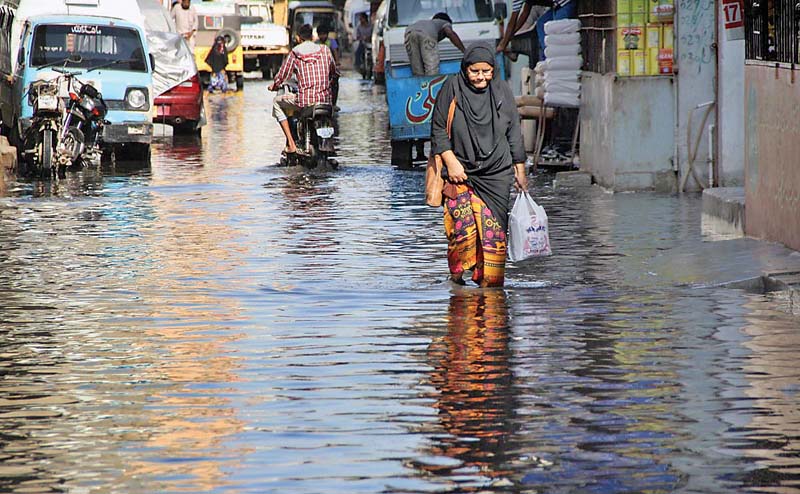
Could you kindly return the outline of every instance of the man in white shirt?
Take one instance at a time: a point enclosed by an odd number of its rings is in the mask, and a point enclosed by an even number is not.
[[[175,23],[178,31],[186,40],[192,50],[195,48],[195,37],[198,25],[198,18],[197,13],[190,0],[181,0],[179,4],[172,5],[171,16]]]

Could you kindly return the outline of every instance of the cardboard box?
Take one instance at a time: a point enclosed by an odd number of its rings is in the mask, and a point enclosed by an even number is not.
[[[659,63],[658,59],[660,48],[647,48],[647,71],[648,75],[659,75]]]
[[[648,10],[648,0],[630,0],[630,12],[634,14],[646,14]]]
[[[631,71],[633,76],[642,76],[647,75],[647,59],[645,50],[633,50],[632,53]]]
[[[660,0],[648,0],[647,5],[647,12],[648,18],[647,23],[656,23],[660,22],[658,16]]]
[[[661,43],[661,47],[667,49],[673,49],[674,41],[674,25],[670,23],[671,24],[665,24],[662,26]]]
[[[631,14],[629,13],[623,13],[621,14],[617,14],[617,27],[623,27],[631,25]]]
[[[616,70],[618,76],[631,76],[631,52],[627,50],[619,50],[617,53],[617,72]]]
[[[658,58],[659,74],[666,75],[673,73],[673,49],[660,49],[659,51]]]
[[[658,12],[657,17],[658,15],[659,22],[672,22],[674,18],[674,10],[675,12],[674,0],[659,0]]]
[[[622,13],[631,13],[631,0],[617,0],[617,13],[618,15]]]
[[[639,50],[645,48],[644,29],[639,26],[625,26],[617,29],[618,34],[617,39],[617,50]]]
[[[646,14],[642,13],[638,14],[635,13],[631,14],[631,21],[630,25],[644,27],[646,24],[647,17]]]
[[[662,26],[658,24],[649,24],[646,28],[646,39],[645,48],[649,50],[653,48],[658,49],[663,47],[661,42],[662,32]]]

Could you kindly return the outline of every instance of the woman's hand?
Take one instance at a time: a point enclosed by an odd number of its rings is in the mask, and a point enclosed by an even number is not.
[[[524,163],[518,163],[514,165],[515,185],[516,189],[520,192],[527,191],[528,187],[528,179]]]
[[[458,184],[466,182],[467,176],[463,166],[452,151],[445,151],[441,156],[445,166],[447,167],[448,181]]]

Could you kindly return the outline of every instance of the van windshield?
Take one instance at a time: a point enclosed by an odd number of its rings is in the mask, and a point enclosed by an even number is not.
[[[107,69],[143,72],[147,71],[144,49],[138,32],[129,28],[79,24],[74,25],[39,25],[34,33],[31,55],[31,66],[35,67],[50,64],[58,63],[74,54],[80,55],[81,61],[67,64],[72,68],[90,68],[116,62]]]
[[[389,25],[394,26],[406,26],[423,19],[431,19],[436,13],[443,12],[448,14],[454,23],[461,23],[487,21],[493,21],[493,0],[390,0],[389,13]]]

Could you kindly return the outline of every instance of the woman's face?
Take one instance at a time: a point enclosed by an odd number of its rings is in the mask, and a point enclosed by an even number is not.
[[[483,62],[479,62],[469,65],[467,68],[467,76],[471,85],[477,89],[482,89],[486,88],[493,77],[494,68],[489,63]]]

